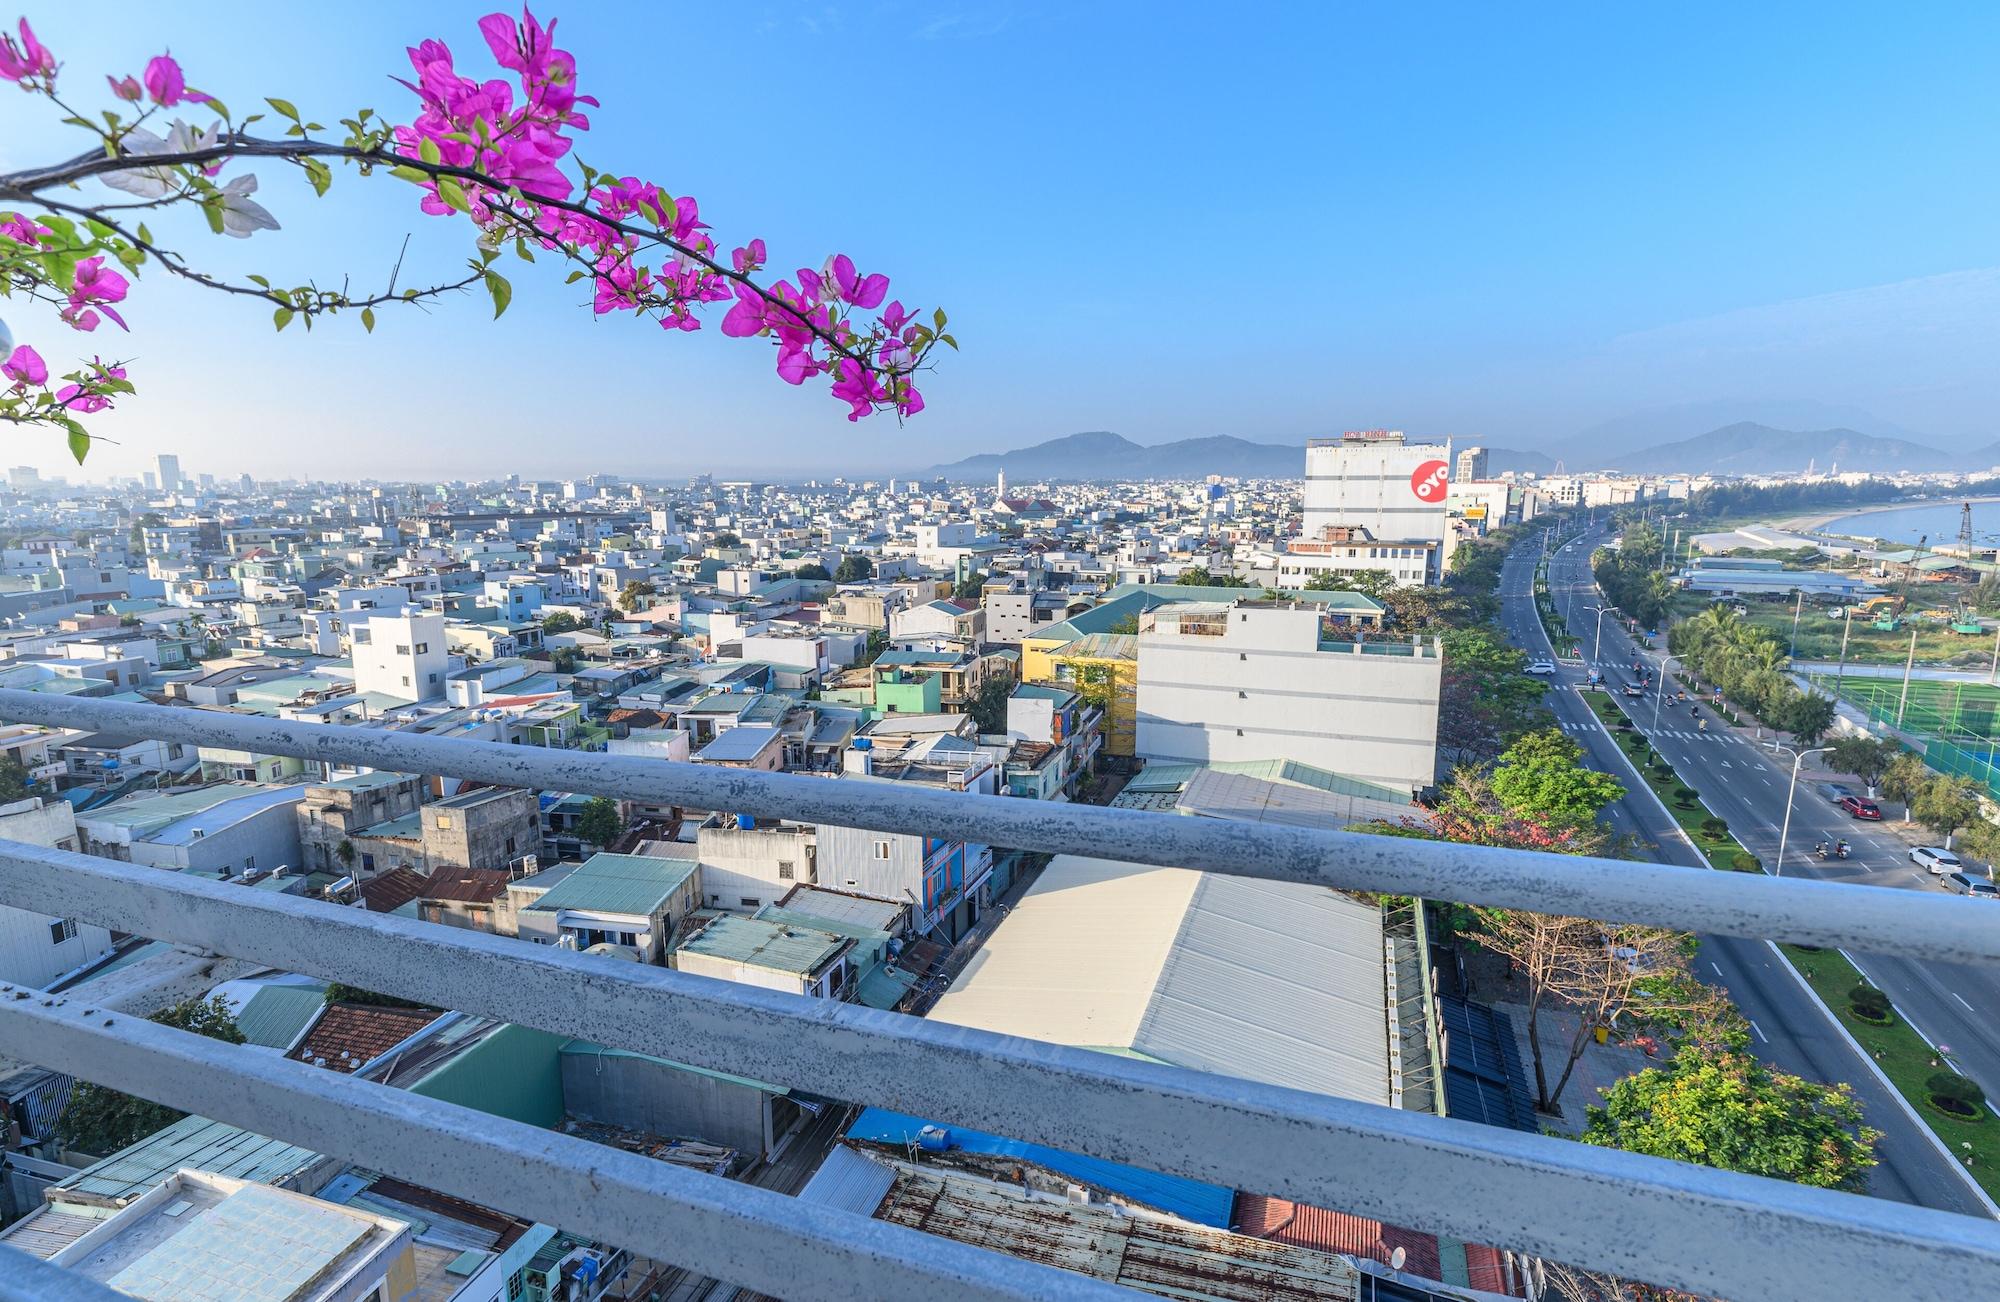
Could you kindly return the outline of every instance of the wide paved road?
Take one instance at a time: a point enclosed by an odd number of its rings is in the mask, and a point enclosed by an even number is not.
[[[1877,1077],[1766,943],[1727,937],[1703,937],[1697,963],[1703,977],[1716,979],[1751,1023],[1755,1052],[1779,1069],[1819,1082],[1851,1084],[1870,1124],[1883,1132],[1867,1188],[1875,1196],[1979,1216],[1991,1216],[1961,1168],[1945,1155]],[[1591,766],[1621,778],[1629,793],[1605,812],[1609,825],[1646,845],[1657,860],[1706,871],[1705,862],[1638,777],[1625,756],[1576,690],[1584,678],[1583,670],[1564,667],[1548,698],[1561,726],[1582,747]],[[1502,582],[1502,621],[1512,641],[1536,656],[1553,654],[1533,607],[1532,584],[1538,553],[1523,548],[1507,563]],[[1587,583],[1588,544],[1580,544],[1551,558],[1551,585]],[[1707,740],[1686,741],[1689,755],[1715,765],[1725,755],[1754,754],[1754,747]],[[1630,645],[1621,641],[1614,654],[1612,618],[1605,619],[1604,654],[1612,666],[1631,663]],[[1733,829],[1755,835],[1748,822],[1724,812]],[[1669,737],[1662,749],[1677,765],[1682,757]],[[1703,789],[1723,784],[1695,779],[1691,784]],[[1792,837],[1800,836],[1802,819],[1795,814]]]

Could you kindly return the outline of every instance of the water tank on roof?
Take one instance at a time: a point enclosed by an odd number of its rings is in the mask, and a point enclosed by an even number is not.
[[[919,1149],[929,1152],[947,1152],[952,1146],[949,1128],[928,1124],[920,1129],[917,1139]]]
[[[736,825],[739,830],[754,830],[756,825],[754,816],[746,814],[737,814],[736,819]]]
[[[872,739],[868,737],[854,737],[851,743],[853,749],[865,751],[872,750]]]

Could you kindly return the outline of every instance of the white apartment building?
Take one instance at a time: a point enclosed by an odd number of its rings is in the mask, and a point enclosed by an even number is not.
[[[705,907],[748,915],[776,902],[798,885],[816,883],[817,827],[809,824],[759,822],[746,816],[716,816],[696,831]]]
[[[1317,607],[1289,602],[1177,602],[1139,616],[1136,754],[1152,759],[1204,763],[1292,759],[1360,779],[1416,791],[1434,783],[1442,658],[1438,644],[1336,641]]]
[[[1325,526],[1316,535],[1292,540],[1275,558],[1277,573],[1272,586],[1284,589],[1303,589],[1319,574],[1386,573],[1400,586],[1423,586],[1438,582],[1443,570],[1444,543],[1437,540],[1378,540],[1360,527]]]
[[[355,620],[350,627],[356,691],[418,702],[443,698],[449,665],[444,615],[406,608],[399,613],[373,613],[364,620]]]
[[[1450,443],[1409,443],[1401,431],[1370,430],[1348,433],[1337,439],[1310,440],[1306,446],[1303,537],[1313,539],[1326,527],[1361,527],[1380,542],[1444,541],[1446,535],[1446,505],[1452,457]]]
[[[60,918],[12,907],[0,907],[0,980],[37,989],[111,952],[112,936],[106,928],[77,918]],[[30,797],[0,806],[0,839],[72,851],[80,848],[73,806],[66,801]]]

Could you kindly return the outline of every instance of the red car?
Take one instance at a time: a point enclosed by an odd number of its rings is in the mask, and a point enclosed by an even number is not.
[[[1867,821],[1880,821],[1882,817],[1881,811],[1875,802],[1856,796],[1848,795],[1839,802],[1841,808],[1855,819]]]

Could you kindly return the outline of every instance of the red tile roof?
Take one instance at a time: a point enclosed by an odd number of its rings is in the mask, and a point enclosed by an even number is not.
[[[438,870],[425,882],[420,897],[424,899],[482,903],[497,899],[505,894],[510,875],[504,871],[446,867]]]
[[[426,879],[422,875],[409,868],[397,867],[374,878],[361,882],[358,889],[369,912],[388,913],[422,895]]]
[[[291,1055],[297,1059],[349,1074],[437,1019],[441,1014],[431,1009],[405,1009],[365,1004],[339,1003],[329,1005]]]
[[[1233,1220],[1240,1233],[1279,1242],[1354,1256],[1367,1257],[1387,1265],[1397,1247],[1406,1250],[1402,1271],[1429,1279],[1441,1279],[1438,1243],[1435,1235],[1385,1225],[1379,1221],[1272,1197],[1238,1193]]]

